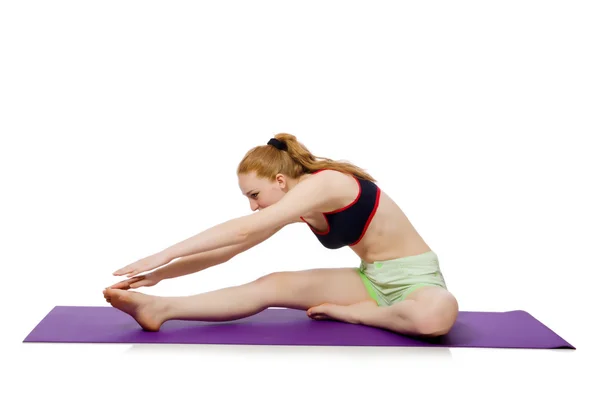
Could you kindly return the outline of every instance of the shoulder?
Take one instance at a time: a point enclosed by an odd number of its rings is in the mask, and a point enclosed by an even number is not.
[[[331,200],[335,200],[350,194],[356,194],[358,178],[353,174],[331,169],[327,169],[323,170],[320,170],[312,174],[310,178],[306,181],[312,180],[313,185],[322,189],[325,196]]]
[[[305,175],[294,189],[289,193],[293,192],[299,194],[305,194],[318,193],[324,196],[329,196],[335,193],[336,190],[340,185],[344,177],[341,172],[327,169],[325,170],[319,170],[310,174]]]
[[[330,189],[334,187],[340,187],[344,184],[355,179],[353,175],[339,171],[331,169],[322,169],[310,174],[310,179],[313,179],[315,184],[320,184]]]
[[[253,216],[257,219],[263,219],[264,227],[268,228],[282,226],[291,223],[296,223],[301,216],[314,211],[322,212],[323,208],[327,208],[337,201],[342,193],[340,188],[342,179],[339,172],[330,170],[324,170],[303,176],[299,183],[287,192],[279,201],[260,211]]]
[[[342,199],[349,197],[355,197],[357,188],[355,178],[351,175],[335,170],[328,170],[314,172],[305,176],[296,186],[290,189],[279,201],[250,216],[256,221],[245,233],[249,234],[263,230],[269,230],[292,223],[297,223],[300,217],[312,212],[325,212],[332,208],[338,208]]]

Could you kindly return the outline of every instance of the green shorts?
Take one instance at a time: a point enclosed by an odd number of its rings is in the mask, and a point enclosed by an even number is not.
[[[370,296],[376,301],[379,306],[388,306],[405,299],[407,295],[416,289],[423,286],[437,286],[447,289],[446,284],[440,269],[438,257],[432,250],[422,254],[390,260],[369,263],[361,261],[360,267],[356,269],[362,280]]]

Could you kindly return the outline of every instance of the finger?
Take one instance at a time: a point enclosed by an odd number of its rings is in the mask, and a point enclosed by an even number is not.
[[[126,267],[119,269],[113,272],[113,275],[117,276],[122,275],[128,271],[127,267]]]
[[[131,284],[135,282],[141,281],[146,276],[139,276],[131,278],[124,280],[123,280],[115,284],[112,288],[118,288],[120,289],[127,288],[131,287]]]
[[[134,262],[114,272],[113,275],[120,276],[129,273],[137,267],[139,261]]]
[[[140,274],[156,268],[160,266],[153,265],[155,266],[145,264],[147,265],[138,265],[135,267],[130,268],[125,271],[117,275],[120,275],[125,276],[130,278],[136,276]]]
[[[126,276],[129,277],[133,277],[138,275],[141,273],[145,272],[153,268],[155,268],[148,265],[146,265],[140,264],[135,267],[128,269]]]
[[[124,280],[115,284],[108,288],[119,289],[128,288],[130,285],[130,280]]]
[[[114,284],[107,288],[116,289],[121,289],[128,286],[129,285],[129,281],[128,280],[124,280]]]
[[[135,272],[135,268],[124,268],[124,269],[114,272],[113,275],[118,276],[125,276],[130,275],[134,270]]]
[[[139,276],[134,276],[132,275],[127,277],[130,277],[120,282],[119,284],[124,284],[128,286],[126,287],[131,287],[131,284],[142,280],[146,277],[145,275]]]
[[[118,270],[113,273],[114,276],[123,276],[128,274],[132,272],[133,269],[131,268],[124,268],[119,270]]]

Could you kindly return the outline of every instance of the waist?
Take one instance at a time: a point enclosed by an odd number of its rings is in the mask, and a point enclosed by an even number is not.
[[[426,250],[428,251],[417,253],[412,253],[395,256],[381,256],[378,258],[368,255],[361,256],[361,265],[380,264],[394,264],[399,265],[430,264],[439,265],[439,259],[436,253],[432,250]]]

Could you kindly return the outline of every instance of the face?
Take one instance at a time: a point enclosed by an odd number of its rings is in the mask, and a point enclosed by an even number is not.
[[[273,182],[263,178],[257,178],[255,174],[251,173],[252,174],[242,174],[238,175],[239,186],[243,195],[247,197],[250,203],[251,210],[254,211],[265,208],[275,203],[281,199],[289,189],[288,182],[288,178],[281,174],[277,175]]]

